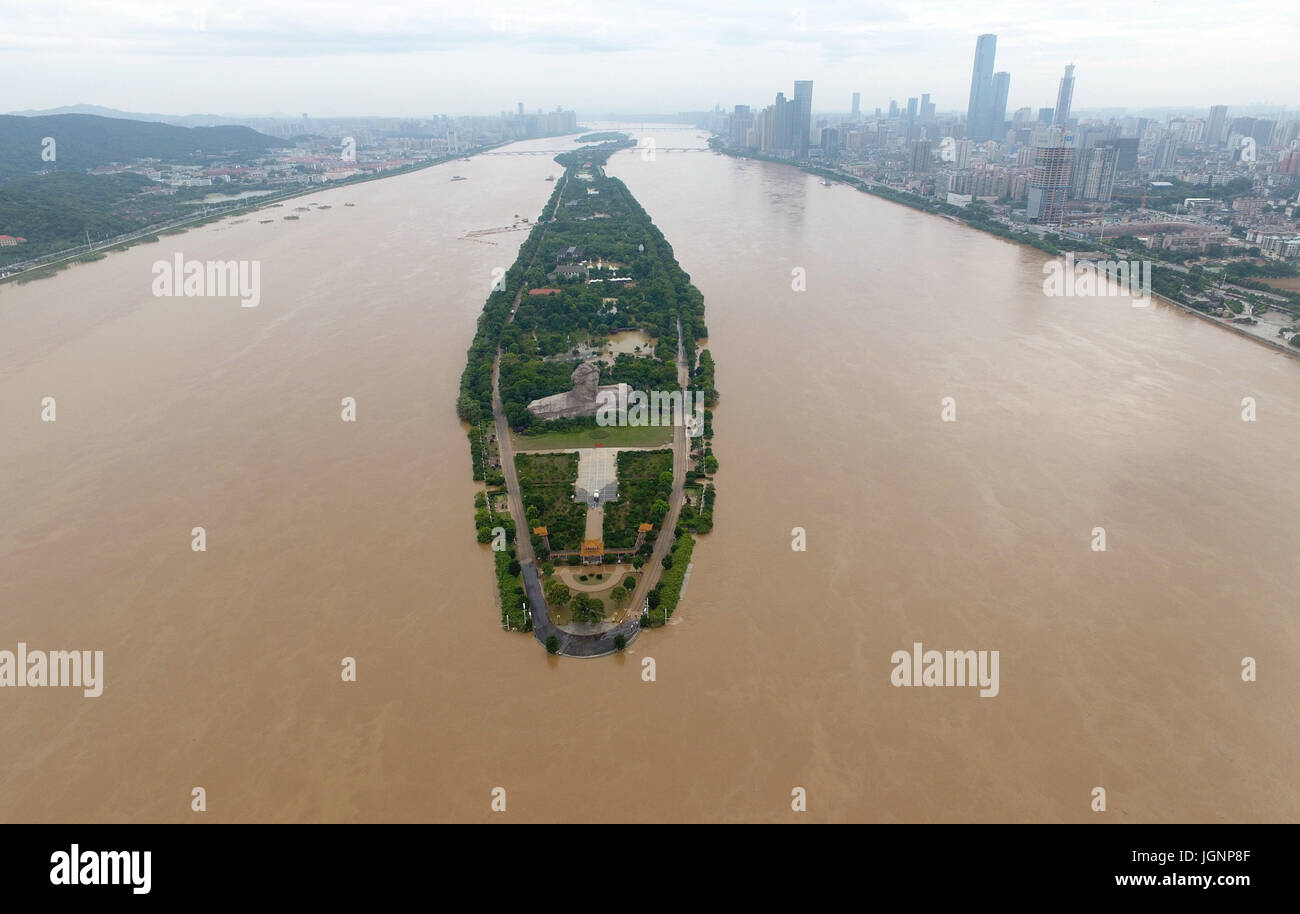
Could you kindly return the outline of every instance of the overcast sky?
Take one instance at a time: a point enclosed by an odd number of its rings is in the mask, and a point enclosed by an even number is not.
[[[0,111],[87,103],[134,111],[180,114],[404,115],[496,113],[523,101],[528,110],[562,106],[583,112],[666,112],[769,102],[778,90],[791,94],[794,79],[815,79],[814,109],[847,111],[852,91],[861,91],[864,111],[928,91],[941,111],[966,108],[976,35],[998,34],[996,69],[1012,72],[1009,108],[1052,106],[1063,65],[1077,64],[1074,107],[1254,105],[1300,108],[1300,17],[1293,0],[1123,0],[991,0],[987,2],[768,2],[764,0],[582,0],[549,2],[410,0],[102,0],[0,0]]]

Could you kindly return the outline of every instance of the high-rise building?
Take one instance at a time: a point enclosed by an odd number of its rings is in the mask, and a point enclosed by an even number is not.
[[[1053,123],[1054,107],[1038,108],[1038,122],[1041,124],[1049,125]]]
[[[1152,171],[1163,174],[1171,173],[1175,167],[1178,145],[1178,134],[1174,132],[1168,132],[1159,140],[1152,158]]]
[[[1080,200],[1098,202],[1109,202],[1112,195],[1118,157],[1118,147],[1113,145],[1099,145],[1086,150],[1081,158],[1080,179],[1075,182],[1078,188],[1077,195]]]
[[[994,74],[992,80],[992,97],[990,109],[989,130],[989,138],[1000,141],[1004,140],[1006,116],[1006,108],[1009,92],[1010,76],[1009,72],[1003,71]]]
[[[1087,169],[1091,160],[1091,150],[1109,138],[1105,127],[1080,127],[1073,131],[1074,138],[1075,160],[1072,171],[1071,199],[1084,199],[1084,187],[1087,177]]]
[[[957,170],[964,170],[970,168],[970,157],[972,145],[973,145],[971,140],[964,138],[957,141],[955,145],[954,165]]]
[[[992,101],[992,84],[994,61],[996,50],[996,34],[984,34],[978,36],[973,67],[966,125],[966,133],[970,138],[978,140],[988,139],[988,121],[990,117]]]
[[[933,120],[935,116],[935,106],[930,99],[930,93],[923,93],[921,96],[919,114],[920,119],[927,122]]]
[[[819,130],[821,151],[825,157],[832,158],[838,155],[840,151],[841,133],[837,128],[825,127]]]
[[[800,160],[807,160],[810,142],[813,80],[796,80],[794,84],[794,93],[793,104],[795,108],[792,119],[793,133],[792,150]]]
[[[1227,106],[1222,105],[1211,106],[1205,139],[1208,146],[1213,147],[1221,145],[1225,137],[1225,130],[1227,122]]]
[[[730,144],[737,147],[749,147],[749,131],[754,125],[754,118],[749,106],[745,105],[736,105],[732,116],[730,132]]]
[[[917,97],[909,97],[907,105],[907,119],[909,126],[915,123],[919,112]]]
[[[860,116],[860,92],[854,92],[852,95],[852,107],[851,112],[854,119],[858,119]]]
[[[931,167],[931,143],[927,140],[915,140],[911,148],[911,171],[916,172],[928,172]]]
[[[1066,65],[1064,74],[1060,81],[1053,123],[1057,125],[1066,125],[1070,112],[1075,80],[1074,75],[1075,65]]]
[[[792,150],[792,103],[786,99],[783,92],[777,92],[773,108],[773,119],[771,143],[773,151],[778,154],[789,155]]]
[[[1264,119],[1257,119],[1250,135],[1261,146],[1273,145],[1273,133],[1277,126],[1277,122],[1272,120]]]
[[[1121,137],[1116,139],[1107,141],[1101,145],[1112,146],[1116,149],[1115,173],[1119,173],[1133,170],[1136,166],[1138,153],[1139,137]]]
[[[1059,223],[1062,219],[1070,189],[1075,152],[1072,134],[1059,137],[1058,145],[1042,145],[1035,149],[1035,156],[1028,187],[1026,212],[1029,219],[1045,224]]]

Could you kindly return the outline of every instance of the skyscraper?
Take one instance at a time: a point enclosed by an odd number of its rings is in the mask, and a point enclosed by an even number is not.
[[[1114,146],[1116,151],[1115,173],[1131,171],[1136,167],[1139,142],[1138,137],[1121,137],[1107,142],[1102,145]]]
[[[793,112],[792,123],[794,132],[792,149],[799,160],[807,160],[810,141],[813,80],[796,80],[794,84]]]
[[[966,128],[967,135],[976,140],[988,139],[988,130],[987,123],[990,118],[992,101],[992,81],[994,61],[996,50],[996,34],[983,34],[978,37],[976,47],[972,76]]]
[[[992,97],[988,127],[989,137],[1000,142],[1004,139],[1006,116],[1006,108],[1009,91],[1010,76],[1009,72],[1001,71],[993,75],[992,82]]]
[[[911,171],[916,172],[926,172],[930,170],[932,161],[931,146],[928,140],[915,140],[911,148]]]
[[[1214,147],[1219,145],[1224,141],[1226,122],[1227,106],[1222,105],[1211,106],[1205,139],[1207,146]]]
[[[860,92],[854,92],[852,95],[852,108],[851,112],[854,119],[860,118]]]
[[[1086,151],[1081,159],[1080,178],[1075,182],[1079,189],[1078,194],[1079,199],[1095,202],[1110,202],[1112,195],[1118,157],[1118,147],[1114,145],[1098,145]]]
[[[793,119],[791,110],[794,105],[786,99],[783,92],[777,92],[773,108],[773,119],[771,145],[773,150],[779,154],[789,155],[792,151],[793,139],[792,123]]]
[[[1178,134],[1174,132],[1166,132],[1157,145],[1152,158],[1152,171],[1161,174],[1169,174],[1173,172],[1177,161],[1178,139]]]
[[[734,108],[730,130],[730,144],[737,147],[749,147],[749,132],[754,125],[754,118],[749,106],[737,104]]]
[[[1060,81],[1053,123],[1057,125],[1066,125],[1069,116],[1075,80],[1074,75],[1075,65],[1066,65],[1064,74]]]
[[[1043,224],[1057,223],[1061,221],[1070,189],[1075,154],[1073,134],[1061,138],[1058,145],[1041,146],[1035,149],[1035,158],[1028,187],[1027,202],[1027,217]]]
[[[970,158],[972,143],[970,139],[964,138],[957,141],[955,145],[955,156],[953,162],[954,167],[958,170],[964,170],[970,168]]]

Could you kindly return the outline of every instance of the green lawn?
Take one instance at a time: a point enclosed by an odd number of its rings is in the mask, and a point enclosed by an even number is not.
[[[537,515],[529,521],[529,528],[543,524],[549,528],[551,547],[557,550],[578,549],[584,536],[587,511],[585,504],[574,504],[573,497],[577,475],[578,459],[577,454],[545,454],[539,455],[517,454],[516,463],[525,510],[536,507]]]
[[[624,426],[614,427],[577,428],[566,431],[545,432],[537,435],[521,435],[512,433],[512,440],[516,451],[562,450],[600,446],[617,448],[636,447],[662,447],[671,444],[673,430],[672,426]]]
[[[627,548],[633,545],[637,536],[636,529],[643,522],[656,523],[651,516],[652,505],[656,499],[668,500],[671,490],[671,483],[660,480],[661,473],[671,475],[673,463],[672,451],[666,450],[654,451],[622,451],[618,455],[619,499],[604,506],[603,533],[607,548]],[[652,544],[657,533],[647,537],[647,542]]]

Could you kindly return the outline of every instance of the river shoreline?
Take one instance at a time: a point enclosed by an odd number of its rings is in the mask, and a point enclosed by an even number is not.
[[[830,169],[813,166],[806,166],[762,156],[749,155],[718,147],[719,152],[727,156],[790,166],[811,175],[825,179],[830,175],[838,177],[840,182],[852,187],[857,191],[906,208],[945,219],[1018,246],[1038,250],[1044,249],[1026,240],[1007,236],[946,213],[934,212],[923,206],[912,204],[872,190],[859,178],[850,179]],[[1273,341],[1182,303],[1152,291],[1151,296],[1182,311],[1277,351],[1293,359],[1300,360],[1300,351],[1286,343]],[[914,194],[920,202],[927,199]]]
[[[109,254],[128,250],[138,245],[158,242],[161,235],[183,234],[192,229],[215,223],[232,216],[249,215],[285,202],[318,193],[413,173],[483,153],[518,141],[510,141],[478,147],[468,151],[371,175],[365,175],[289,191],[282,194],[268,193],[244,205],[236,205],[215,214],[200,214],[183,219],[146,226],[118,238],[82,249],[74,248],[72,253],[48,255],[54,258],[49,261],[17,272],[0,275],[0,286],[10,283],[21,285],[53,276],[78,263],[97,262]]]

